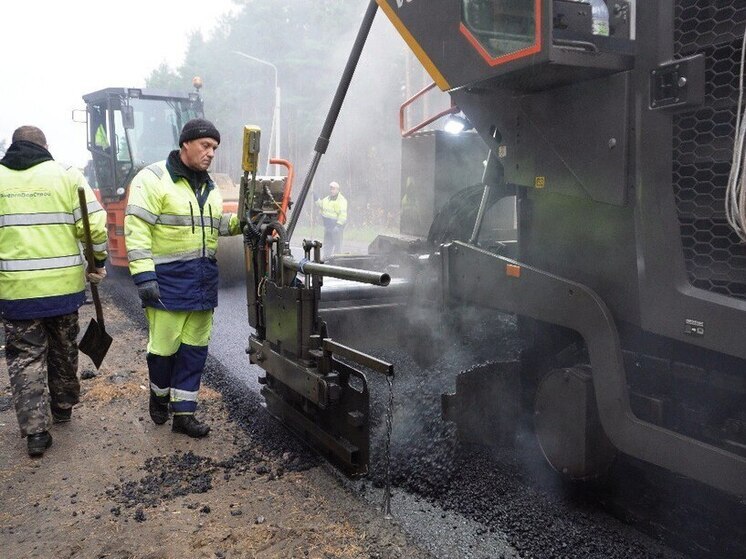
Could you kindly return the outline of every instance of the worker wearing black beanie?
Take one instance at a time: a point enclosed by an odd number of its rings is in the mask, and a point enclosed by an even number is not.
[[[150,164],[139,172],[131,182],[125,220],[125,237],[129,267],[148,320],[149,332],[146,358],[150,380],[149,411],[152,421],[160,426],[172,418],[172,431],[196,438],[206,437],[211,428],[195,417],[201,378],[208,354],[208,346],[218,294],[218,236],[241,234],[240,222],[234,212],[225,210],[221,194],[208,172],[220,140],[220,134],[212,123],[203,119],[192,119],[184,125],[179,138],[179,148],[170,152],[166,160]]]
[[[200,118],[190,119],[184,126],[179,137],[179,145],[180,147],[186,142],[200,138],[208,137],[213,139],[219,143],[221,142],[220,134],[216,127],[208,120]]]

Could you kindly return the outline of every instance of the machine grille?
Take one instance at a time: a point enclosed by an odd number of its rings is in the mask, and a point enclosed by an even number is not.
[[[706,98],[704,106],[695,111],[676,115],[674,119],[673,140],[673,181],[685,260],[690,282],[694,287],[746,300],[746,247],[728,225],[725,217],[724,200],[731,164],[736,123],[742,37],[746,26],[746,2],[742,0],[675,0],[675,56],[680,57],[703,53],[706,59]]]

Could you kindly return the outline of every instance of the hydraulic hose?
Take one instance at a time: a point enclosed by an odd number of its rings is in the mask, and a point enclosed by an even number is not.
[[[297,199],[287,230],[287,241],[289,242],[291,238],[299,217],[322,155],[327,151],[331,135],[346,95],[379,5],[374,0],[370,0],[369,4],[360,27],[328,113],[321,132],[314,149],[315,153]]]
[[[279,238],[280,246],[285,247],[288,241],[288,237],[285,229],[283,225],[278,221],[272,221],[266,225],[261,233],[260,246],[264,246],[266,244],[268,236],[273,232],[276,232]]]
[[[739,78],[739,94],[737,108],[737,117],[735,130],[733,158],[725,196],[725,210],[728,223],[740,238],[741,242],[746,242],[746,115],[743,110],[744,94],[744,78],[746,66],[746,30],[742,42]]]

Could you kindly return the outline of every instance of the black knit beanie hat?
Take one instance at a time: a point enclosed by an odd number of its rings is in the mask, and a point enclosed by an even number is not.
[[[200,138],[211,138],[220,143],[220,134],[216,127],[208,120],[199,118],[191,119],[184,125],[179,138],[179,145],[180,147],[186,142]]]

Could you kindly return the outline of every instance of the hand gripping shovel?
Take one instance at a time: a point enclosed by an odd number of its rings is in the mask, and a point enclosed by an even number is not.
[[[98,370],[113,340],[105,330],[104,320],[97,285],[90,283],[91,294],[95,307],[97,320],[92,318],[79,344],[79,350],[90,357]],[[95,264],[91,234],[84,189],[79,187],[78,192],[85,234],[85,252],[89,272],[95,272]]]

